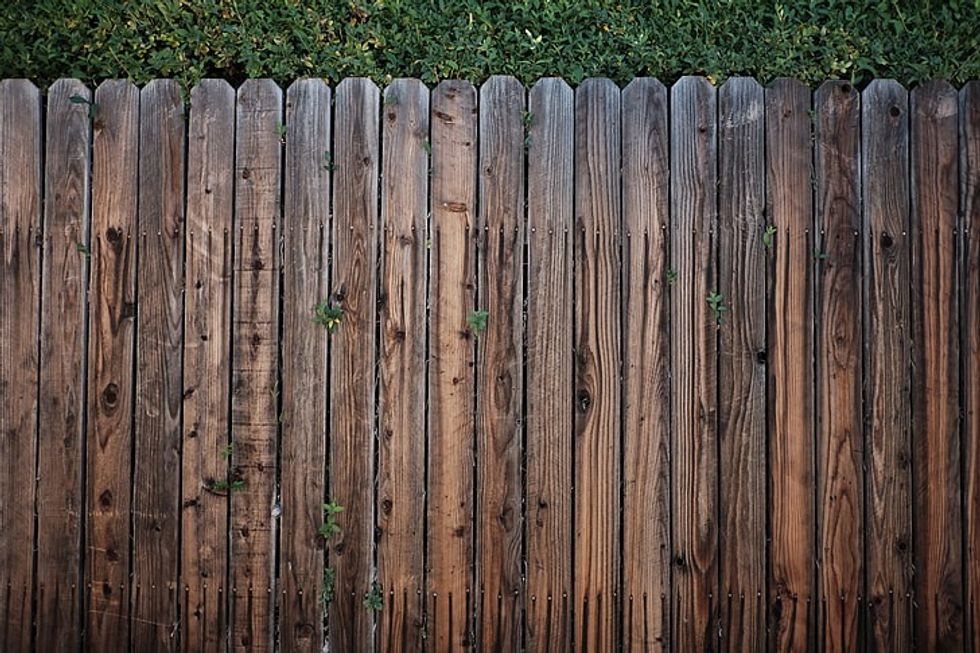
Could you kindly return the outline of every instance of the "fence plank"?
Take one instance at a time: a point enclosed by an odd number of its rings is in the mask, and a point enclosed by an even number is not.
[[[668,101],[666,88],[654,78],[636,78],[622,91],[622,192],[624,229],[622,283],[624,469],[623,526],[623,622],[624,646],[634,651],[669,647],[670,541],[670,492],[669,459],[670,437],[669,294],[667,236],[669,201]]]
[[[897,82],[877,79],[862,92],[862,203],[864,208],[865,378],[867,415],[866,458],[867,531],[865,535],[869,612],[868,635],[874,650],[906,650],[910,645],[911,630],[909,593],[911,589],[911,516],[910,421],[909,282],[908,93]]]
[[[671,88],[671,277],[676,279],[671,293],[672,425],[672,490],[671,511],[673,516],[674,592],[672,643],[676,648],[703,650],[716,647],[718,612],[717,396],[716,377],[717,325],[706,298],[717,288],[714,235],[717,223],[716,98],[715,90],[704,78],[684,77]]]
[[[522,573],[522,472],[523,336],[524,166],[524,87],[513,77],[493,76],[480,88],[479,148],[478,305],[488,313],[486,331],[477,336],[477,559],[479,596],[477,624],[480,647],[486,650],[517,650],[521,647]]]
[[[474,351],[467,319],[475,308],[475,226],[477,146],[476,92],[472,85],[458,81],[444,81],[432,93],[431,145],[432,159],[431,192],[432,213],[429,289],[430,323],[428,543],[428,591],[431,595],[427,618],[433,646],[437,651],[472,645],[471,623],[473,574],[473,515]]]
[[[184,340],[181,559],[183,594],[181,606],[181,646],[186,649],[205,651],[224,651],[228,642],[228,493],[213,491],[216,482],[227,478],[229,469],[229,418],[231,379],[232,270],[235,91],[224,80],[204,80],[192,89],[187,150],[187,175]]]
[[[980,644],[980,565],[976,562],[980,553],[980,394],[977,390],[980,385],[980,234],[980,120],[980,82],[974,81],[965,85],[960,93],[960,167],[962,255],[961,316],[961,355],[963,362],[961,383],[963,403],[964,484],[965,550],[967,557],[963,562],[966,570],[964,603],[968,611],[965,616],[968,626],[967,648],[975,650]]]
[[[136,372],[133,489],[133,580],[131,646],[139,650],[176,650],[178,561],[179,549],[177,510],[180,498],[182,372],[184,229],[184,115],[180,87],[174,80],[153,80],[140,94],[140,141],[137,287],[141,304],[137,314]]]
[[[326,413],[328,394],[327,360],[328,332],[313,320],[314,306],[327,299],[330,174],[331,103],[331,91],[321,79],[307,79],[294,82],[286,92],[286,145],[284,191],[283,252],[281,477],[282,532],[281,543],[282,608],[280,646],[291,651],[321,651],[323,644],[324,588],[324,540],[318,532],[323,520],[323,501],[326,491]]]
[[[344,309],[343,322],[333,337],[331,354],[330,439],[330,498],[346,508],[336,519],[344,530],[332,547],[330,564],[336,569],[336,598],[330,609],[330,641],[346,651],[366,647],[371,642],[373,614],[363,603],[373,584],[374,502],[374,420],[376,341],[375,323],[378,222],[379,118],[380,91],[367,79],[347,79],[338,86],[336,96],[335,154],[341,163],[334,174],[334,204],[332,302]]]
[[[38,651],[77,649],[81,638],[81,524],[85,501],[82,486],[84,433],[87,302],[86,298],[89,264],[89,199],[91,128],[88,105],[70,100],[74,97],[91,100],[92,93],[77,80],[58,80],[48,89],[45,134],[45,202],[41,285],[42,289],[40,354],[39,419],[37,502],[37,571],[36,644]]]
[[[121,79],[103,82],[95,92],[92,179],[92,273],[90,290],[87,473],[89,518],[86,529],[87,545],[87,583],[89,594],[86,639],[89,648],[96,651],[125,650],[129,642],[130,564],[131,456],[133,417],[133,366],[136,307],[136,246],[139,92],[134,85]]]
[[[610,650],[615,647],[618,624],[618,583],[620,572],[621,385],[620,280],[621,245],[620,150],[621,144],[620,91],[610,79],[597,78],[584,81],[575,92],[575,215],[575,408],[575,523],[574,562],[576,647],[581,650]]]
[[[379,629],[379,648],[383,651],[422,651],[423,616],[425,529],[425,476],[426,422],[424,410],[418,409],[426,403],[426,329],[428,173],[429,91],[420,80],[402,79],[393,81],[384,92],[382,197],[383,251],[381,293],[378,486],[378,578],[387,595]]]
[[[718,385],[721,581],[721,599],[727,604],[722,613],[723,646],[732,651],[764,650],[766,641],[763,595],[766,588],[766,368],[766,277],[764,153],[764,90],[754,79],[738,76],[727,81],[718,91],[719,188],[718,199],[718,291],[726,309],[715,318],[720,322]]]
[[[913,402],[913,458],[915,545],[915,600],[919,607],[915,614],[916,644],[928,650],[954,650],[963,647],[963,616],[959,417],[959,327],[956,290],[956,235],[958,204],[958,94],[949,84],[936,82],[919,86],[911,93],[912,244]]]
[[[562,79],[550,78],[538,81],[529,93],[530,120],[527,165],[528,202],[527,321],[526,331],[527,419],[527,612],[526,649],[533,651],[570,648],[572,635],[568,596],[573,582],[569,563],[572,555],[572,419],[573,415],[572,372],[572,240],[573,208],[574,100],[572,90]]]
[[[813,374],[813,276],[812,237],[813,213],[810,90],[797,80],[781,79],[766,88],[767,213],[773,229],[770,248],[772,298],[770,302],[769,347],[769,491],[771,499],[771,532],[769,596],[771,626],[770,647],[776,650],[806,651],[812,648],[815,634],[813,573],[815,560]]]
[[[863,516],[864,512],[861,473],[863,457],[861,335],[862,331],[861,234],[859,148],[860,109],[858,93],[846,82],[827,82],[817,90],[814,100],[817,121],[815,150],[818,241],[813,254],[818,266],[816,281],[817,331],[815,340],[817,368],[817,421],[818,533],[820,605],[818,646],[826,650],[857,650],[863,613],[859,599],[864,595],[861,569]]]
[[[0,444],[0,458],[7,467],[0,479],[0,567],[0,650],[25,650],[31,647],[31,616],[35,497],[35,450],[38,433],[38,349],[40,296],[41,232],[41,101],[37,87],[25,80],[2,80],[0,84],[0,284],[0,302],[4,307],[0,325]]]
[[[227,479],[217,479],[210,489],[229,493],[231,506],[231,635],[232,650],[269,651],[273,645],[275,592],[273,574],[276,546],[272,512],[276,497],[276,459],[279,410],[279,240],[281,172],[282,91],[272,80],[247,80],[237,91],[237,107],[233,325],[232,348],[232,468]]]

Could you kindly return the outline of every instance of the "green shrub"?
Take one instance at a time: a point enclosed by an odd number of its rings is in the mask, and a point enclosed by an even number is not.
[[[586,76],[609,76],[621,83],[637,75],[651,75],[667,83],[684,74],[705,74],[718,81],[729,75],[753,75],[764,82],[779,76],[795,76],[810,84],[826,78],[846,78],[858,83],[872,76],[893,77],[909,85],[928,78],[944,78],[956,83],[980,76],[980,0],[855,2],[838,0],[781,3],[740,0],[709,2],[638,0],[371,0],[14,0],[0,8],[0,77],[29,77],[42,85],[65,75],[93,83],[107,77],[128,77],[139,83],[155,77],[174,77],[190,83],[204,76],[224,77],[235,83],[246,77],[271,77],[283,83],[301,76],[318,76],[334,81],[347,76],[369,76],[383,84],[395,77],[414,76],[429,82],[456,76],[480,82],[490,74],[513,74],[525,82],[556,74],[575,84]]]

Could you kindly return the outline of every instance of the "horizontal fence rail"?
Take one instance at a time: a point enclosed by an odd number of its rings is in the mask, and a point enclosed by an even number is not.
[[[621,89],[608,79],[588,79],[574,89],[558,78],[528,87],[501,75],[481,85],[399,79],[382,89],[369,80],[271,82],[206,80],[189,90],[170,80],[104,82],[95,89],[65,78],[43,92],[23,79],[0,81],[0,650],[364,651],[529,650],[978,650],[980,638],[980,81],[968,85],[828,82],[813,90],[793,80],[730,79],[720,86],[689,76],[670,87],[641,77]]]

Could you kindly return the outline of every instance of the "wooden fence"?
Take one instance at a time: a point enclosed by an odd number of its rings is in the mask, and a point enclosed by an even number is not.
[[[957,650],[980,645],[980,84],[903,86],[879,79],[860,92],[845,82],[827,82],[814,92],[797,82],[733,78],[718,88],[691,76],[667,89],[654,79],[636,79],[622,90],[607,79],[588,79],[574,90],[556,78],[525,88],[509,77],[484,83],[395,81],[382,91],[368,80],[297,81],[284,92],[270,80],[204,81],[184,96],[176,83],[107,81],[93,92],[77,81],[60,79],[43,94],[28,81],[0,81],[0,650],[321,650],[616,650]]]

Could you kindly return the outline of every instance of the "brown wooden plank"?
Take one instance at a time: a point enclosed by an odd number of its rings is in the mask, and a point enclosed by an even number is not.
[[[91,101],[92,93],[77,80],[58,80],[48,89],[45,140],[45,188],[42,280],[40,375],[39,429],[37,499],[37,650],[51,651],[77,649],[81,638],[82,595],[81,590],[81,522],[85,504],[82,490],[86,339],[87,309],[86,295],[89,265],[89,184],[91,129],[88,105],[70,101],[75,96]]]
[[[623,567],[623,621],[624,647],[640,651],[669,647],[670,569],[670,410],[668,238],[669,198],[668,96],[664,85],[652,78],[636,78],[622,91],[622,193],[624,226],[622,288],[624,454]]]
[[[865,349],[865,387],[867,412],[866,467],[867,526],[865,536],[869,614],[868,634],[872,650],[891,651],[908,649],[911,643],[910,596],[912,572],[911,545],[910,382],[909,283],[908,92],[894,80],[875,80],[862,92],[862,201],[864,209]]]
[[[472,644],[473,528],[474,405],[474,347],[467,319],[476,307],[475,283],[476,265],[475,249],[477,146],[477,97],[472,84],[451,80],[440,83],[431,94],[431,153],[432,157],[429,297],[430,321],[428,508],[428,596],[427,626],[434,650],[451,650]]]
[[[575,528],[573,573],[576,647],[581,650],[611,650],[616,642],[619,568],[621,417],[621,388],[620,277],[622,223],[620,189],[620,92],[610,79],[596,78],[584,81],[575,93],[575,400]]]
[[[347,651],[371,646],[374,612],[363,604],[375,581],[373,566],[374,521],[374,419],[376,348],[375,320],[377,287],[379,134],[379,89],[367,78],[348,78],[336,88],[334,152],[338,166],[334,174],[334,202],[332,290],[331,301],[343,309],[343,321],[332,338],[331,349],[329,496],[346,509],[336,519],[343,530],[331,546],[330,564],[336,571],[336,598],[330,607],[330,638],[333,645]]]
[[[35,452],[38,434],[38,349],[40,296],[41,224],[41,98],[37,88],[27,80],[2,80],[0,84],[0,275],[0,305],[4,306],[0,323],[0,437],[0,457],[6,468],[0,480],[0,617],[0,650],[26,650],[30,648],[35,494]]]
[[[213,491],[216,482],[227,478],[229,467],[229,428],[233,261],[232,256],[234,167],[235,91],[226,81],[205,79],[192,89],[187,149],[186,270],[184,333],[181,564],[183,591],[181,599],[181,646],[188,651],[225,651],[228,641],[228,493]]]
[[[961,385],[963,402],[964,486],[966,545],[967,559],[963,561],[966,570],[964,603],[969,611],[965,617],[969,626],[967,648],[976,649],[980,644],[980,565],[980,454],[980,377],[980,134],[980,81],[973,81],[965,85],[960,93],[960,168],[962,253],[961,317],[961,356],[963,363]]]
[[[481,86],[479,106],[479,205],[478,304],[488,315],[486,330],[477,337],[477,514],[478,638],[484,650],[518,650],[521,644],[522,578],[522,473],[523,331],[524,169],[525,89],[514,77],[492,76]]]
[[[811,96],[809,88],[794,79],[775,80],[766,90],[767,215],[774,230],[769,255],[772,294],[770,302],[769,344],[768,348],[770,429],[769,442],[769,490],[771,502],[770,590],[770,647],[775,650],[804,651],[813,647],[815,633],[813,591],[815,544],[814,484],[813,357],[812,231],[813,217],[811,126]]]
[[[96,91],[93,127],[91,272],[89,328],[88,381],[87,489],[88,507],[86,569],[89,594],[86,633],[87,646],[94,651],[127,650],[129,637],[130,569],[131,454],[133,419],[134,334],[136,311],[136,251],[139,127],[139,90],[124,79],[103,82]]]
[[[718,91],[719,190],[718,195],[718,291],[725,306],[720,325],[718,381],[718,417],[720,497],[720,587],[722,600],[727,603],[722,612],[722,635],[727,651],[764,650],[766,641],[763,595],[766,589],[766,525],[767,521],[766,484],[766,276],[764,158],[764,90],[753,78],[737,77],[729,79]]]
[[[429,90],[420,80],[398,79],[385,88],[382,123],[384,144],[381,196],[382,223],[384,227],[380,314],[380,356],[378,484],[378,577],[386,593],[385,608],[380,616],[379,647],[382,651],[422,651],[425,531],[425,442],[426,358],[426,310],[428,179]]]
[[[916,87],[911,94],[912,245],[913,425],[913,520],[915,524],[915,624],[916,645],[926,650],[959,650],[964,644],[959,419],[959,326],[956,290],[956,235],[958,204],[958,95],[954,88],[944,82],[932,82]]]
[[[179,84],[172,80],[153,80],[140,92],[139,232],[137,285],[141,303],[137,318],[135,421],[135,451],[133,475],[133,581],[131,646],[138,650],[177,650],[178,506],[180,498],[182,371],[184,288],[184,189],[185,133],[184,110]]]
[[[571,615],[568,600],[572,585],[572,500],[573,377],[572,372],[572,260],[574,121],[574,99],[572,89],[560,78],[540,79],[529,92],[530,119],[527,166],[528,200],[527,323],[526,328],[527,420],[527,563],[526,648],[531,651],[566,650],[571,646]]]
[[[717,225],[716,92],[706,78],[684,77],[671,88],[671,276],[676,279],[671,290],[672,426],[673,437],[671,510],[673,515],[674,597],[672,644],[680,650],[703,650],[717,646],[718,619],[717,410],[716,363],[718,325],[706,299],[717,287],[714,234]]]
[[[313,321],[314,305],[327,299],[330,172],[325,153],[330,150],[331,90],[321,79],[307,79],[294,82],[286,92],[286,143],[283,233],[282,421],[281,480],[282,528],[281,571],[283,596],[280,639],[282,648],[293,651],[321,651],[323,643],[324,542],[318,533],[323,520],[326,473],[327,350],[329,333]]]
[[[273,81],[249,79],[237,91],[237,105],[233,328],[232,349],[232,469],[227,479],[217,479],[211,489],[229,493],[231,504],[231,639],[233,650],[264,651],[273,647],[275,591],[273,575],[276,547],[272,510],[276,497],[276,460],[280,389],[278,364],[279,344],[279,224],[280,220],[282,92]]]
[[[862,326],[861,233],[859,149],[860,110],[858,93],[847,82],[826,82],[816,92],[814,99],[816,122],[815,160],[818,234],[813,254],[817,264],[816,282],[817,331],[815,336],[817,417],[817,474],[819,621],[818,647],[824,650],[857,650],[859,642],[859,622],[863,621],[862,543],[863,513],[862,461],[863,455],[861,330]]]

